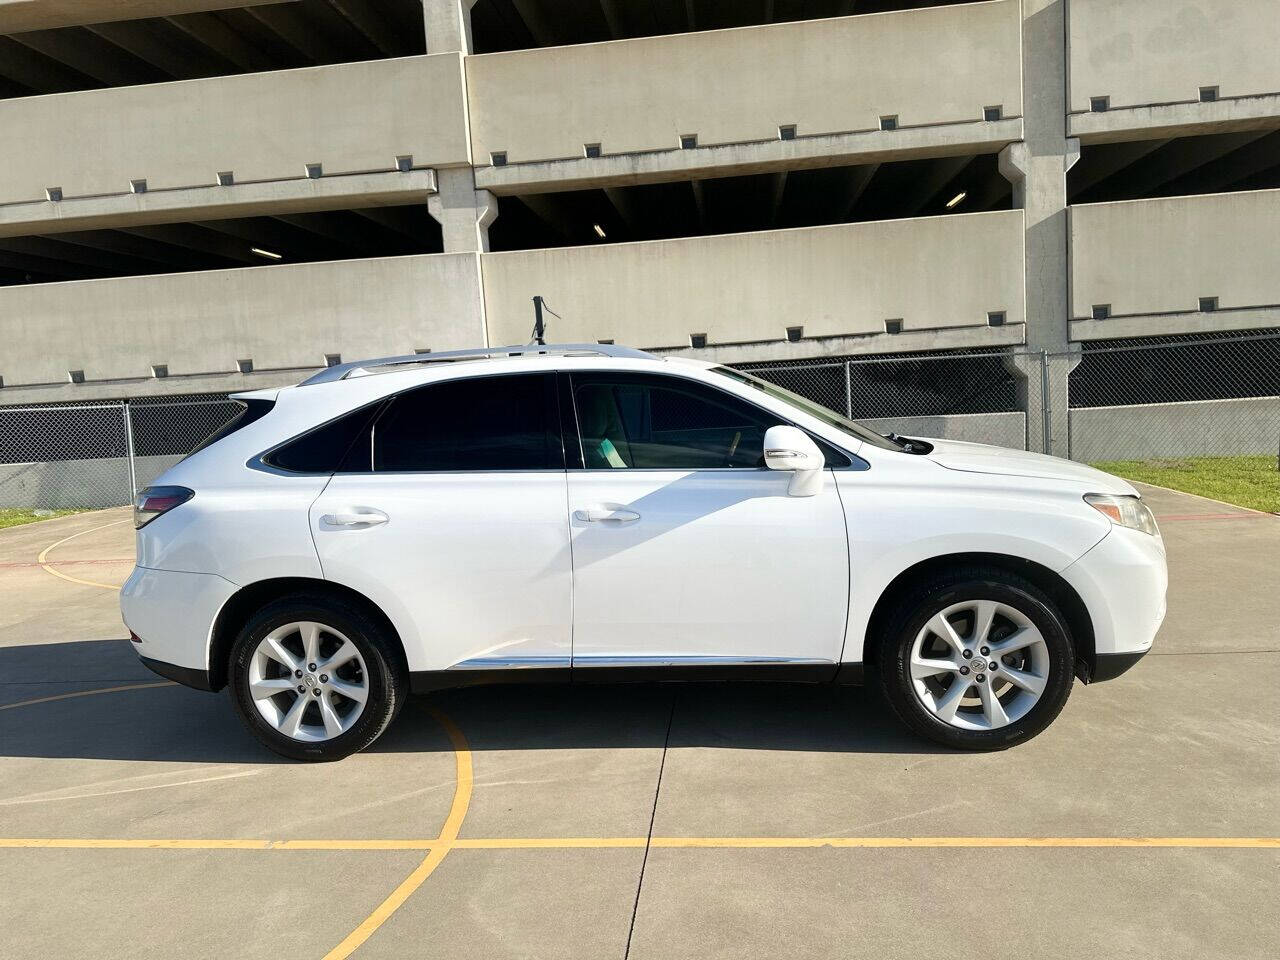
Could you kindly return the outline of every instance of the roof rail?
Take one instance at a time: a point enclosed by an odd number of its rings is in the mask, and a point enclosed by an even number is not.
[[[383,367],[417,365],[472,359],[535,355],[556,356],[591,355],[638,359],[662,359],[652,354],[633,348],[610,344],[523,344],[518,345],[477,348],[436,353],[404,355],[349,362],[328,367],[301,381],[300,386],[343,380],[362,371]]]

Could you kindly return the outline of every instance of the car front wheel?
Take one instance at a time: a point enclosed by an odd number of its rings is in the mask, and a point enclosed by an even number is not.
[[[1005,570],[972,567],[926,583],[899,604],[890,626],[881,639],[877,660],[880,687],[896,713],[911,728],[936,742],[961,749],[986,750],[1003,749],[1028,740],[1046,728],[1065,706],[1073,681],[1074,652],[1070,634],[1053,602],[1034,585]]]
[[[290,759],[317,761],[341,759],[370,745],[389,725],[406,695],[406,680],[382,628],[361,611],[336,600],[316,596],[300,595],[279,599],[266,606],[246,624],[233,644],[229,674],[231,698],[242,721],[266,747]]]

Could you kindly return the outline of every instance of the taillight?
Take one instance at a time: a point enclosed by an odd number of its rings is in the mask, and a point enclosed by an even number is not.
[[[194,495],[194,491],[188,488],[179,486],[155,486],[145,488],[136,497],[134,503],[134,521],[135,529],[140,529],[156,518],[191,499]]]

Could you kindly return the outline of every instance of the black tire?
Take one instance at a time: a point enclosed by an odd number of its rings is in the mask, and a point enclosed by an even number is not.
[[[290,595],[273,601],[249,619],[236,638],[230,654],[228,688],[235,710],[244,724],[263,745],[281,756],[300,761],[335,761],[365,749],[381,735],[397,714],[408,694],[408,675],[384,628],[362,610],[339,599],[311,593]],[[296,740],[277,730],[260,714],[248,690],[249,661],[261,640],[274,629],[294,621],[315,621],[336,629],[355,644],[364,661],[368,685],[368,697],[363,710],[350,729],[327,741],[311,742]]]
[[[1073,683],[1074,651],[1070,632],[1056,606],[1043,591],[1017,575],[999,567],[972,567],[957,568],[927,580],[902,598],[886,622],[887,626],[877,641],[874,670],[878,685],[899,720],[923,737],[952,748],[982,751],[1000,750],[1025,742],[1040,733],[1057,717],[1067,702]],[[933,616],[948,607],[969,600],[991,600],[1010,605],[1030,620],[1043,636],[1049,655],[1048,679],[1039,699],[1024,716],[994,730],[959,729],[934,715],[917,695],[910,671],[910,655],[915,638]]]

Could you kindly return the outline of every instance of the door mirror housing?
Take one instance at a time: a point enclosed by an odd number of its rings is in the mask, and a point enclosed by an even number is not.
[[[792,496],[814,496],[822,490],[825,462],[825,457],[814,441],[803,431],[793,426],[777,425],[766,430],[763,443],[765,464],[768,469],[791,472],[792,478],[787,492]]]

